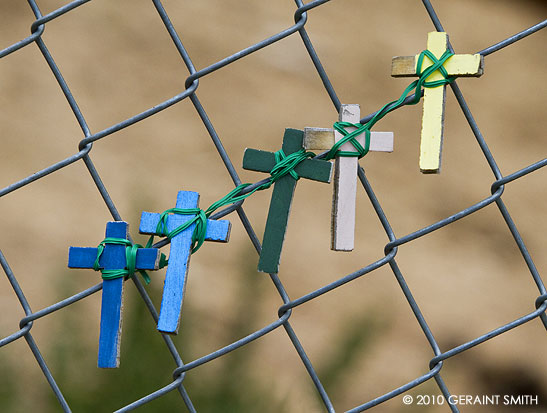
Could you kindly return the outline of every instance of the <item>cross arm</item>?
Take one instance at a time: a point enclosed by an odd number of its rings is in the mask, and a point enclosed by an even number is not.
[[[223,242],[225,243],[229,241],[229,237],[231,229],[231,222],[227,220],[213,220],[211,219],[207,221],[207,226],[205,239],[209,241],[219,242]]]
[[[416,56],[396,56],[392,58],[391,75],[393,77],[412,77],[416,76]]]
[[[249,170],[269,173],[275,164],[275,157],[272,152],[246,148],[244,152],[243,163],[243,169]]]
[[[334,129],[328,128],[316,128],[306,127],[304,130],[304,148],[311,150],[328,150],[335,144],[335,136]],[[370,144],[369,151],[389,152],[393,152],[394,138],[393,132],[371,132],[370,139]],[[363,147],[365,143],[365,135],[361,134],[356,138]]]
[[[231,228],[231,223],[227,220],[208,220],[205,239],[209,241],[224,242],[228,242]],[[156,229],[160,219],[160,214],[158,213],[142,212],[139,230],[140,234],[156,234]],[[183,224],[185,222],[181,220],[182,221],[175,224],[168,225],[168,229],[173,229]],[[179,215],[182,219],[184,217]],[[177,215],[172,215],[173,217]]]
[[[318,181],[329,183],[331,179],[332,164],[327,161],[306,159],[296,166],[295,172],[301,177]],[[244,153],[243,164],[243,169],[269,173],[276,164],[274,153],[271,152],[258,150],[247,148]]]
[[[93,247],[70,247],[69,249],[68,268],[93,268],[93,266],[97,256],[97,248]],[[136,268],[144,270],[153,270],[158,269],[160,254],[159,250],[154,248],[140,248],[137,250],[136,261]],[[104,258],[103,254],[100,258],[99,263],[100,268],[104,268],[105,266]]]
[[[484,71],[484,57],[479,54],[472,55],[468,54],[462,54],[460,55],[455,55],[448,59],[443,66],[444,66],[450,76],[469,77],[480,77]],[[417,70],[418,56],[397,56],[392,59],[392,77],[411,77],[416,76]],[[424,61],[428,61],[425,57]]]

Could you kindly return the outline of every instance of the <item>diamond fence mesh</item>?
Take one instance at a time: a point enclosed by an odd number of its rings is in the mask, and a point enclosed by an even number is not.
[[[447,403],[451,395],[503,392],[544,396],[547,378],[533,368],[542,368],[544,330],[547,326],[547,293],[539,271],[544,268],[545,206],[543,121],[542,94],[537,57],[547,19],[508,33],[503,24],[490,30],[505,34],[485,45],[488,5],[465,11],[469,22],[443,26],[430,1],[377,3],[332,1],[258,3],[149,1],[134,2],[76,1],[65,4],[28,0],[28,5],[3,5],[6,22],[13,16],[4,37],[11,40],[30,24],[31,35],[2,49],[3,129],[2,249],[0,259],[6,278],[2,285],[1,356],[5,409],[19,411],[50,400],[49,388],[63,411],[142,409],[204,411],[320,411],[407,410],[400,395],[432,395],[432,411],[472,411],[473,407]],[[430,30],[466,32],[484,58],[493,81],[460,79],[447,88],[445,169],[440,177],[419,176],[416,155],[421,109],[404,106],[380,123],[377,130],[395,129],[395,154],[369,156],[360,162],[356,252],[342,256],[328,252],[330,190],[308,182],[299,185],[279,274],[255,274],[254,265],[269,199],[268,190],[212,215],[233,221],[233,239],[226,245],[203,248],[193,259],[180,336],[160,335],[155,328],[162,273],[154,274],[151,287],[134,277],[127,282],[121,364],[119,371],[94,370],[101,283],[87,273],[65,269],[67,246],[97,244],[109,219],[130,221],[133,236],[140,211],[168,209],[177,190],[196,190],[211,203],[243,182],[258,181],[256,174],[241,171],[241,156],[244,146],[274,150],[280,147],[283,128],[334,121],[341,104],[361,100],[363,110],[374,110],[395,97],[403,82],[388,77],[391,56],[417,53]],[[500,128],[487,126],[507,173],[503,173],[479,126],[482,112],[496,120]],[[503,345],[485,350],[513,362],[507,370],[496,370],[479,349],[510,336]],[[544,6],[532,2],[497,6],[512,18],[528,6],[531,15]],[[521,117],[500,104],[500,90],[526,109]],[[493,58],[521,46],[528,49],[501,62]],[[467,88],[478,109],[472,113],[459,85]],[[525,223],[525,237],[517,230],[515,214]],[[464,6],[440,4],[440,9],[454,12]],[[291,15],[295,23],[279,28]],[[535,86],[518,83],[525,77]]]

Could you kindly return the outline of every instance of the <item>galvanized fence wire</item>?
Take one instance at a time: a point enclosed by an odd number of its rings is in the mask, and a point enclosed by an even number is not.
[[[547,159],[542,159],[504,177],[501,172],[456,82],[450,86],[485,158],[494,176],[489,195],[476,203],[448,217],[412,233],[399,237],[395,235],[363,169],[359,168],[358,177],[389,240],[384,250],[385,254],[376,261],[296,299],[290,299],[277,273],[269,275],[283,302],[278,311],[278,319],[241,339],[185,364],[170,336],[163,335],[166,347],[176,363],[171,383],[117,410],[121,412],[132,410],[172,391],[178,391],[184,404],[190,412],[197,411],[183,385],[186,372],[235,350],[281,327],[285,330],[307,371],[327,411],[334,412],[334,407],[313,366],[290,323],[291,310],[386,265],[390,267],[434,354],[425,373],[411,381],[379,397],[352,408],[349,412],[360,412],[376,406],[433,378],[447,401],[451,394],[441,375],[441,371],[444,361],[486,341],[537,318],[547,327],[547,291],[538,271],[502,198],[505,186],[547,165]],[[490,204],[495,204],[509,229],[518,248],[539,291],[538,297],[534,297],[536,310],[447,351],[441,350],[419,307],[396,261],[398,247],[429,234],[483,209]],[[196,70],[188,53],[160,0],[152,0],[153,4],[189,72],[183,91],[159,104],[97,133],[92,133],[70,89],[42,37],[47,23],[82,6],[90,0],[77,0],[43,16],[35,0],[27,0],[36,19],[32,24],[30,36],[0,51],[0,59],[29,45],[36,44],[56,79],[84,135],[76,153],[0,190],[0,196],[6,195],[78,161],[83,161],[114,220],[123,220],[90,157],[94,143],[188,98],[205,126],[234,184],[242,184],[238,174],[196,93],[200,79],[238,60],[291,35],[299,35],[336,110],[340,110],[340,102],[306,31],[308,12],[330,0],[316,0],[305,4],[300,0],[295,0],[294,25],[266,39],[237,52],[202,69]],[[0,348],[23,338],[26,342],[64,411],[70,411],[70,407],[55,380],[31,333],[34,322],[101,290],[101,283],[38,311],[33,311],[5,257],[0,250],[0,263],[26,315],[19,323],[19,330],[0,339]],[[547,19],[478,52],[483,56],[488,56],[546,27]],[[260,252],[260,243],[243,208],[243,201],[212,215],[213,220],[236,212],[256,250]],[[157,322],[158,314],[145,288],[136,276],[131,279],[153,318]],[[445,31],[429,0],[423,0],[423,4],[437,31]],[[457,413],[457,405],[447,403],[446,407]],[[154,244],[158,247],[166,245],[168,241],[164,240]],[[374,114],[362,118],[361,123],[368,121]],[[251,191],[258,183],[244,190]]]

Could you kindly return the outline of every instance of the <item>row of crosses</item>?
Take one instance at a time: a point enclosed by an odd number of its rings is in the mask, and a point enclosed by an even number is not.
[[[157,328],[162,333],[177,334],[187,279],[195,222],[171,239],[170,252]],[[355,209],[358,162],[358,157],[336,157],[334,164],[334,183],[331,234],[331,249],[337,251],[352,251],[354,247]],[[278,273],[282,248],[297,180],[289,173],[275,182],[269,209],[258,266],[259,272]],[[100,368],[114,368],[119,366],[124,277],[103,280],[98,362]],[[424,98],[420,156],[420,168],[423,173],[439,173],[442,143],[445,91],[445,86],[426,89]],[[304,131],[286,128],[281,147],[286,156],[303,149],[310,150],[328,150],[344,136],[333,129],[307,127]],[[483,61],[481,55],[454,55],[444,64],[449,76],[480,76],[483,72]],[[330,184],[332,173],[332,163],[321,159],[306,159],[297,165],[294,170],[299,177]],[[269,173],[276,163],[276,155],[271,152],[246,148],[243,160],[243,169]],[[106,270],[127,269],[126,246],[106,243],[99,260],[99,268]],[[69,268],[93,268],[98,253],[96,248],[70,247],[68,264]],[[207,220],[205,241],[228,242],[231,225],[228,220]],[[138,248],[135,269],[140,270],[158,270],[160,253],[158,248]],[[392,76],[416,76],[418,56],[392,58]],[[392,152],[394,139],[392,132],[371,132],[369,151]],[[448,47],[447,33],[429,32],[427,47],[438,59]],[[141,234],[155,234],[161,217],[158,213],[142,212],[139,230]],[[176,208],[189,209],[198,207],[199,194],[191,191],[179,191],[176,202]],[[355,123],[360,123],[360,109],[358,104],[341,105],[339,121]],[[128,224],[122,221],[106,223],[106,237],[128,239]],[[168,216],[166,224],[169,233],[190,220],[193,216],[172,214]],[[352,143],[348,142],[340,147],[341,151],[353,151]],[[437,80],[442,75],[435,73],[428,80]],[[364,134],[356,138],[364,146]]]

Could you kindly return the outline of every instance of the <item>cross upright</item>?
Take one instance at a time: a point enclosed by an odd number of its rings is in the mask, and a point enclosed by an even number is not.
[[[420,169],[423,174],[440,173],[443,136],[444,107],[446,91],[446,85],[435,87],[425,88],[424,96],[420,154]],[[483,73],[483,57],[479,54],[461,54],[451,56],[443,65],[449,76],[454,77],[480,77]],[[392,59],[392,77],[398,77],[417,76],[418,56],[397,56]],[[447,50],[448,43],[448,35],[444,32],[430,32],[428,35],[427,48],[437,59]],[[437,69],[426,81],[435,81],[444,79],[442,75]],[[432,64],[431,60],[426,55],[422,64],[422,71]]]
[[[119,278],[103,280],[99,346],[98,355],[98,368],[119,368],[123,301],[123,293],[124,277]],[[118,244],[106,243],[99,260],[99,268],[106,270],[127,269],[126,246]],[[68,268],[93,268],[98,254],[98,248],[88,247],[69,247]],[[136,269],[145,270],[154,270],[158,269],[160,253],[157,248],[138,248],[136,255]],[[108,222],[106,226],[106,238],[128,239],[128,223],[121,221],[116,222]]]
[[[157,329],[161,332],[169,334],[177,334],[178,330],[184,294],[186,288],[188,269],[191,254],[192,236],[196,224],[194,223],[171,239],[170,251]],[[228,242],[231,227],[231,223],[226,220],[207,220],[205,241]],[[139,230],[142,234],[155,234],[160,220],[160,213],[142,212]],[[199,201],[199,193],[190,191],[178,191],[176,203],[176,208],[185,209],[197,208]],[[191,215],[172,214],[167,217],[166,228],[167,232],[171,232],[193,218]]]
[[[352,251],[354,247],[356,189],[357,181],[358,158],[337,156],[335,162],[332,220],[331,225],[331,249],[337,251]],[[328,150],[337,142],[344,137],[341,133],[332,129],[306,127],[304,131],[304,148],[312,150]],[[369,151],[393,152],[393,132],[371,132]],[[360,106],[356,104],[346,104],[341,106],[339,120],[358,124],[360,120]],[[340,147],[340,151],[356,151],[349,141]],[[365,145],[365,133],[356,137],[357,141],[363,146]],[[347,128],[349,133],[356,128]]]
[[[285,235],[293,197],[297,181],[290,173],[275,181],[266,224],[258,267],[259,271],[272,274],[278,272],[282,247]],[[332,165],[329,161],[306,159],[297,165],[294,170],[299,177],[329,183],[331,178]],[[264,151],[246,148],[242,164],[244,169],[269,173],[276,164],[276,158],[273,152]],[[282,149],[287,156],[300,150],[303,146],[303,132],[295,129],[286,129],[284,135]]]

